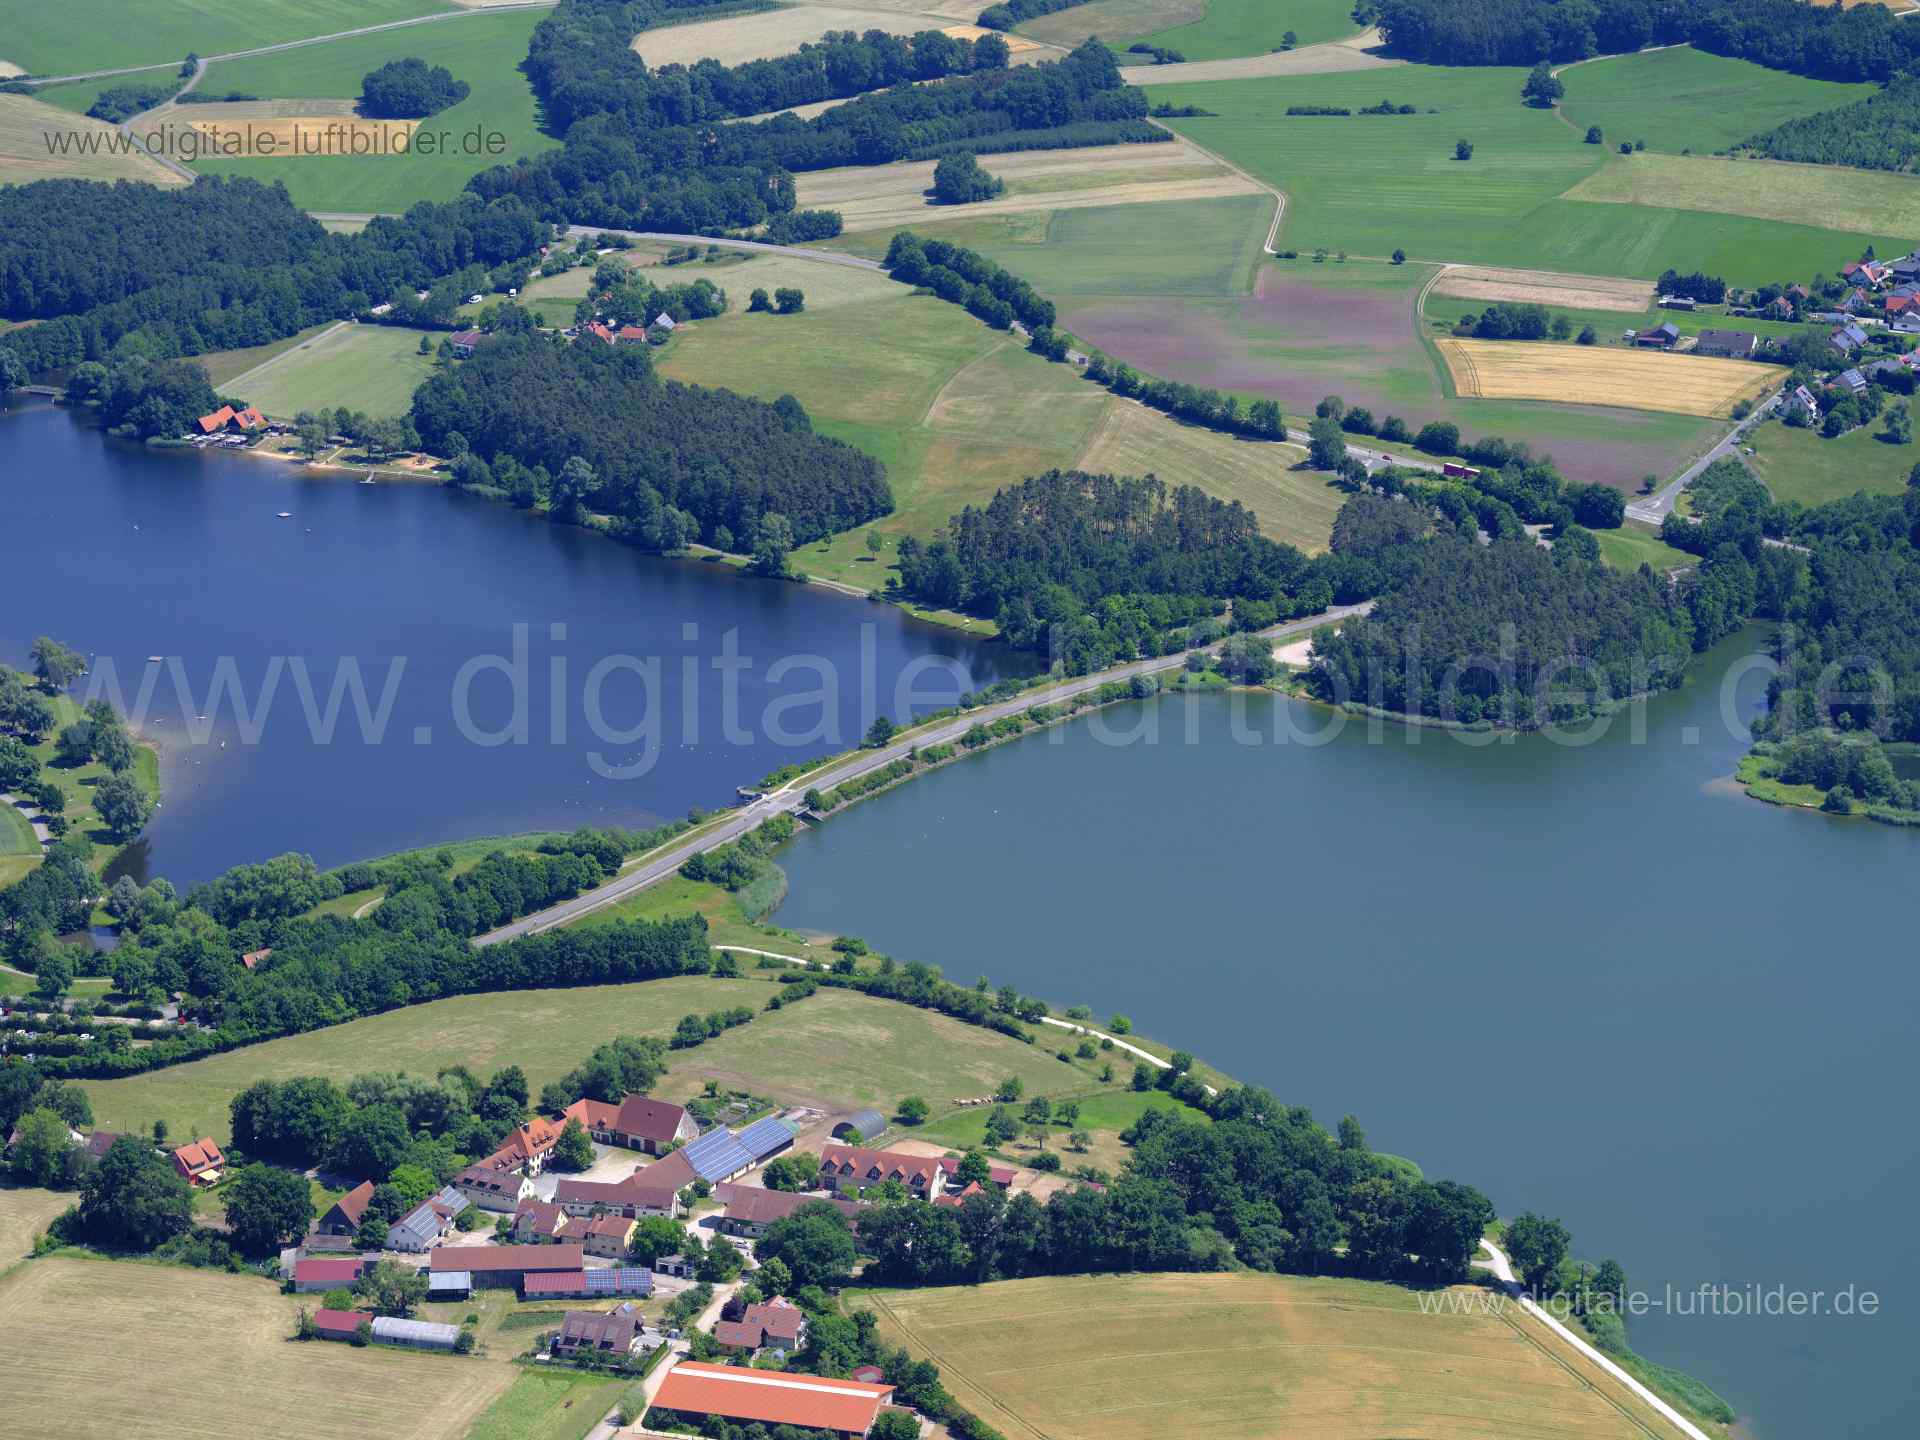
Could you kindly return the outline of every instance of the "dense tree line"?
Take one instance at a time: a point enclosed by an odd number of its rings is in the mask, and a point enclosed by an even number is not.
[[[178,91],[179,81],[154,83],[129,82],[107,87],[98,94],[86,112],[89,117],[117,125],[139,114],[163,104]]]
[[[1658,278],[1657,294],[1688,297],[1704,304],[1721,304],[1726,298],[1727,286],[1723,278],[1699,272],[1684,274],[1669,268]]]
[[[318,223],[290,204],[282,191],[248,180],[211,177],[186,189],[167,189],[125,181],[108,184],[70,180],[44,180],[0,189],[0,316],[15,320],[71,314],[116,301],[216,262],[261,269],[301,261],[326,247],[327,234]]]
[[[1391,54],[1433,64],[1531,66],[1543,60],[1562,63],[1651,46],[1687,43],[1706,51],[1804,75],[1844,81],[1886,80],[1911,67],[1920,50],[1920,37],[1881,5],[1850,7],[1808,5],[1798,0],[1754,0],[1736,5],[1723,0],[1679,0],[1656,6],[1644,0],[1484,0],[1466,7],[1447,0],[1361,0],[1355,12],[1379,24]]]
[[[158,360],[267,343],[322,321],[350,317],[397,295],[411,305],[415,292],[471,265],[491,266],[531,256],[550,233],[548,227],[511,199],[491,204],[469,196],[444,204],[421,203],[401,217],[378,217],[357,235],[330,235],[292,206],[283,188],[249,181],[208,179],[205,186],[240,191],[228,201],[236,213],[214,211],[213,222],[285,228],[285,256],[228,256],[226,246],[196,252],[180,235],[198,222],[203,184],[180,189],[51,181],[0,193],[0,208],[30,197],[16,217],[27,225],[28,247],[56,251],[71,246],[99,258],[119,280],[106,287],[60,282],[58,300],[38,301],[43,314],[54,303],[66,313],[0,338],[34,373],[139,354]],[[67,270],[36,271],[29,262],[16,271],[38,295],[41,275],[64,276]],[[69,190],[44,186],[79,186],[76,209],[68,210]],[[181,244],[194,259],[184,265],[171,258]],[[123,190],[136,197],[124,203],[105,198]],[[85,233],[97,228],[116,235],[112,242]]]
[[[891,496],[880,464],[839,441],[813,434],[797,404],[784,409],[734,394],[660,379],[643,347],[563,343],[555,338],[521,335],[496,337],[458,367],[429,379],[415,394],[412,421],[428,447],[441,447],[458,431],[475,453],[545,468],[566,488],[556,508],[586,508],[616,517],[620,534],[652,548],[678,548],[660,544],[664,510],[687,515],[697,535],[750,535],[770,512],[787,517],[794,542],[802,543],[858,525],[892,509]]]
[[[999,30],[1010,30],[1020,23],[1088,3],[1088,0],[1001,0],[980,12],[976,22],[981,27]]]
[[[472,89],[467,81],[458,79],[444,66],[430,66],[420,57],[405,57],[388,62],[363,77],[360,110],[363,115],[376,118],[415,119],[426,118],[465,100]]]
[[[1897,172],[1911,172],[1920,158],[1920,79],[1902,75],[1891,82],[1884,90],[1857,103],[1790,120],[1741,142],[1740,149],[1775,160],[1838,165]]]
[[[1008,642],[1027,648],[1050,648],[1076,674],[1133,656],[1168,630],[1217,612],[1231,599],[1240,622],[1249,627],[1326,609],[1334,592],[1322,568],[1295,549],[1261,536],[1252,512],[1187,485],[1171,489],[1158,480],[1053,471],[1002,490],[984,507],[968,506],[931,542],[903,541],[899,553],[900,585],[905,593],[926,604],[994,617]]]

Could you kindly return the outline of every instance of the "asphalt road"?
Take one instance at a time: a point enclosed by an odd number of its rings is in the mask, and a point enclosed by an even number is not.
[[[623,899],[672,876],[694,854],[708,852],[734,840],[770,818],[802,809],[807,788],[828,789],[904,758],[914,748],[954,742],[974,726],[1080,695],[1107,683],[1174,668],[1165,656],[1137,661],[1027,692],[1013,699],[978,708],[936,726],[920,728],[882,748],[863,751],[826,769],[810,772],[733,813],[723,824],[661,852],[658,856],[573,899],[474,938],[476,947],[497,944],[566,924]],[[1334,608],[1314,617],[1293,621],[1258,632],[1273,640],[1295,637],[1372,608],[1370,604]]]
[[[1701,458],[1649,497],[1629,503],[1626,512],[1628,518],[1659,526],[1672,510],[1681,492],[1713,463],[1734,453],[1754,427],[1777,410],[1781,395],[1776,394],[1761,404],[1744,420],[1735,425],[1728,434]]]
[[[763,242],[660,232],[640,232],[588,226],[569,226],[568,233],[571,237],[609,235],[639,241],[702,246],[709,245],[750,252],[784,255],[799,259],[871,271],[885,272],[882,263],[846,254]]]

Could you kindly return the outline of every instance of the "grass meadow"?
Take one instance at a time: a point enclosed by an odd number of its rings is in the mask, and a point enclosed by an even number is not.
[[[421,133],[438,132],[447,137],[442,153],[383,156],[290,156],[267,158],[205,158],[195,164],[202,173],[232,174],[285,183],[295,203],[305,209],[355,213],[403,210],[419,200],[445,201],[457,195],[473,173],[551,148],[559,142],[541,131],[537,102],[519,67],[526,58],[531,32],[547,12],[538,10],[476,14],[452,21],[354,37],[270,55],[213,64],[202,83],[211,92],[241,91],[268,99],[337,99],[358,97],[363,75],[391,60],[414,55],[447,69],[473,87],[467,99],[422,123]]]
[[[1616,570],[1635,571],[1643,563],[1662,573],[1696,565],[1699,558],[1665,544],[1653,529],[1628,522],[1618,529],[1595,531],[1603,562]]]
[[[1355,34],[1361,28],[1351,20],[1352,6],[1341,0],[1207,0],[1204,17],[1144,37],[1150,44],[1179,51],[1190,61],[1225,59],[1265,54],[1281,47],[1284,34],[1293,30],[1298,46],[1340,39]]]
[[[1084,4],[1021,24],[1017,29],[1020,34],[1069,49],[1096,35],[1116,50],[1142,36],[1197,22],[1207,15],[1208,0],[1093,0]]]
[[[1568,199],[1664,209],[1703,211],[1790,223],[1815,214],[1834,227],[1856,231],[1887,230],[1920,239],[1920,177],[1823,165],[1807,165],[1767,160],[1645,154],[1612,157],[1605,167],[1568,192]]]
[[[1490,1301],[1485,1311],[1422,1313],[1419,1292],[1378,1282],[1243,1273],[1042,1278],[959,1288],[852,1293],[851,1306],[875,1310],[883,1337],[940,1366],[942,1381],[961,1403],[1010,1435],[1066,1440],[1152,1440],[1171,1435],[1232,1435],[1238,1440],[1270,1440],[1309,1435],[1325,1440],[1417,1435],[1429,1440],[1549,1440],[1635,1440],[1670,1433],[1654,1413],[1501,1302]],[[1487,1293],[1463,1287],[1457,1293],[1470,1302]]]
[[[1651,151],[1709,156],[1785,121],[1850,104],[1878,91],[1872,83],[1845,83],[1808,78],[1687,47],[1676,47],[1574,64],[1560,73],[1565,92],[1560,108],[1562,115],[1582,136],[1589,125],[1601,125],[1608,150],[1622,141],[1643,141]]]
[[[326,330],[262,360],[254,368],[228,376],[221,389],[246,399],[272,418],[290,418],[302,410],[344,406],[380,419],[407,413],[414,389],[435,371],[435,354],[419,354],[419,341],[425,334],[436,347],[443,334],[389,326],[348,324]]]
[[[71,1440],[110,1440],[154,1426],[156,1416],[173,1417],[160,1428],[206,1440],[249,1440],[267,1433],[284,1440],[336,1440],[337,1436],[378,1434],[385,1440],[436,1440],[461,1434],[518,1373],[502,1354],[461,1358],[391,1348],[291,1340],[298,1307],[318,1297],[288,1297],[265,1278],[164,1266],[61,1256],[26,1263],[0,1281],[0,1345],[7,1354],[11,1424],[0,1426],[6,1435],[56,1434]]]
[[[1414,259],[1527,267],[1651,279],[1669,267],[1722,274],[1732,283],[1756,283],[1834,266],[1872,244],[1887,254],[1906,248],[1912,237],[1677,209],[1581,201],[1566,194],[1609,162],[1604,146],[1590,146],[1557,114],[1518,103],[1523,71],[1406,66],[1383,71],[1169,86],[1155,98],[1202,106],[1213,115],[1170,122],[1175,129],[1285,191],[1289,199],[1280,242],[1304,252],[1320,247],[1383,258],[1399,247]],[[1289,104],[1366,105],[1384,98],[1421,107],[1418,115],[1288,118]],[[1455,160],[1455,139],[1472,142],[1472,159]]]
[[[0,0],[0,57],[36,74],[65,74],[97,69],[179,62],[190,50],[205,55],[263,46],[454,9],[438,0],[70,0],[54,6],[23,0]]]
[[[1881,420],[1828,440],[1812,429],[1797,429],[1771,420],[1753,430],[1750,443],[1756,453],[1747,462],[1777,500],[1814,506],[1862,492],[1892,496],[1905,493],[1910,473],[1920,461],[1920,446],[1893,444],[1879,438],[1884,428]],[[1910,415],[1920,419],[1912,398],[1890,395],[1889,404],[1906,404]]]

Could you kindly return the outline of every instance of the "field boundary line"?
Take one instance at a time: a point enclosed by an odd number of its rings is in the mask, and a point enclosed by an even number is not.
[[[341,320],[306,341],[267,359],[226,381],[223,388],[239,386],[258,377],[261,373],[278,364],[290,356],[331,337],[337,332],[354,322]]]
[[[1651,1440],[1658,1440],[1657,1431],[1629,1412],[1619,1398],[1601,1387],[1590,1378],[1580,1373],[1562,1351],[1564,1347],[1550,1347],[1518,1318],[1519,1310],[1516,1306],[1499,1311],[1501,1320],[1510,1327],[1522,1343],[1530,1347],[1551,1363],[1564,1371],[1582,1388],[1589,1391],[1620,1414],[1624,1420]]]
[[[1157,120],[1150,118],[1150,122],[1182,141],[1275,199],[1276,210],[1263,245],[1263,252],[1270,256],[1278,254],[1275,244],[1285,215],[1288,199],[1284,191],[1248,171],[1217,152],[1213,151]]]

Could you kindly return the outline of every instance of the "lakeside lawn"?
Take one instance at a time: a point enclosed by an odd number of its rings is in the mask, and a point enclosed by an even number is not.
[[[0,56],[37,75],[154,64],[176,64],[191,50],[207,55],[274,44],[453,9],[439,0],[192,0],[65,0],[65,4],[29,6],[8,0],[0,14],[7,21]]]
[[[1890,443],[1879,438],[1884,427],[1883,419],[1828,440],[1815,429],[1792,428],[1770,419],[1750,432],[1754,453],[1747,462],[1778,502],[1796,502],[1811,507],[1861,493],[1898,496],[1906,491],[1910,473],[1920,461],[1920,447]],[[1920,418],[1914,398],[1892,395],[1888,405],[1906,404],[1910,417]]]
[[[277,419],[289,419],[301,411],[344,406],[376,418],[404,415],[409,410],[414,389],[435,372],[437,346],[445,333],[390,326],[350,323],[322,331],[268,356],[253,368],[230,375],[221,387]],[[418,351],[422,337],[434,348],[424,355]]]
[[[532,32],[548,12],[536,9],[474,14],[439,23],[347,38],[274,54],[212,64],[201,85],[211,93],[243,92],[267,99],[350,99],[358,96],[363,75],[392,60],[416,56],[450,71],[472,87],[468,98],[422,123],[450,137],[442,153],[383,156],[297,156],[239,159],[206,158],[195,163],[200,173],[240,175],[285,183],[295,204],[305,209],[354,213],[401,212],[420,200],[447,201],[458,195],[470,177],[482,170],[533,156],[560,143],[542,130],[537,102],[522,70]]]
[[[1241,1440],[1277,1440],[1297,1436],[1418,1436],[1439,1440],[1551,1434],[1561,1440],[1638,1440],[1670,1433],[1655,1412],[1515,1310],[1474,1287],[1455,1287],[1465,1304],[1434,1314],[1420,1308],[1425,1293],[1383,1282],[1245,1273],[1048,1277],[965,1287],[847,1292],[846,1307],[874,1309],[882,1337],[939,1366],[943,1383],[958,1400],[994,1427],[1061,1440],[1152,1440],[1172,1434],[1221,1434]]]
[[[56,713],[56,725],[39,744],[28,747],[41,763],[41,776],[54,782],[65,796],[70,833],[84,836],[96,846],[91,859],[94,870],[103,871],[120,849],[91,806],[95,787],[112,773],[97,760],[78,767],[66,767],[55,763],[57,733],[82,717],[82,706],[68,694],[48,695]],[[25,821],[8,807],[8,816],[0,825],[0,884],[9,883],[40,863],[38,843],[22,852],[16,825],[25,826]],[[134,763],[127,774],[136,780],[151,800],[160,800],[159,757],[155,747],[135,736]],[[37,684],[28,676],[28,684]]]
[[[1593,203],[1567,194],[1609,161],[1605,146],[1592,146],[1556,113],[1519,104],[1522,69],[1405,66],[1390,70],[1167,86],[1155,98],[1200,106],[1212,115],[1169,121],[1173,128],[1286,191],[1289,199],[1280,243],[1308,253],[1319,246],[1377,257],[1402,247],[1413,259],[1516,266],[1651,279],[1669,267],[1719,274],[1740,285],[1836,267],[1871,243],[1884,253],[1900,253],[1912,238],[1642,205]],[[1288,105],[1368,106],[1384,98],[1419,107],[1415,115],[1288,118]],[[1453,158],[1459,137],[1475,146],[1470,161]]]

